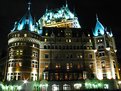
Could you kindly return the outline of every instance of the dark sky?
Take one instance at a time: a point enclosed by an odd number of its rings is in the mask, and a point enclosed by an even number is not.
[[[107,27],[112,29],[114,36],[115,37],[118,51],[118,58],[120,58],[121,50],[120,46],[121,44],[121,21],[121,3],[117,0],[67,0],[68,4],[69,7],[71,11],[75,11],[79,19],[80,23],[82,27],[82,28],[87,29],[90,31],[94,28],[95,24],[95,17],[97,12],[100,21],[104,26],[108,26]],[[26,13],[27,9],[27,2],[30,0],[0,0],[0,50],[6,49],[7,47],[7,35],[13,27],[15,21],[17,21]],[[46,8],[51,9],[58,8],[66,4],[66,0],[31,0],[32,4],[31,6],[31,10],[33,17],[35,17],[37,21],[44,13]]]

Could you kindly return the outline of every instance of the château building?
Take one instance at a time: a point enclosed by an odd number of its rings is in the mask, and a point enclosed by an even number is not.
[[[30,4],[29,5],[28,9],[26,13],[19,21],[15,23],[14,27],[8,35],[8,58],[7,67],[6,80],[9,81],[19,81],[23,80],[34,81],[46,81],[50,82],[49,85],[50,90],[47,91],[69,90],[80,89],[82,88],[85,81],[93,79],[102,80],[110,80],[112,79],[116,81],[116,80],[120,79],[116,54],[116,49],[115,40],[113,36],[112,31],[110,31],[105,27],[102,25],[98,18],[98,16],[96,16],[96,22],[95,27],[92,31],[88,30],[84,30],[82,29],[80,24],[79,23],[78,18],[75,13],[71,12],[67,4],[66,5],[62,7],[57,9],[51,10],[46,9],[45,14],[37,21],[35,21],[31,15]],[[95,86],[91,85],[86,87],[86,85],[85,84],[85,88],[95,88]],[[107,88],[111,86],[106,84],[103,88],[109,89]],[[79,84],[80,81],[83,84]],[[44,89],[44,87],[41,88]],[[41,90],[44,91],[46,90]]]

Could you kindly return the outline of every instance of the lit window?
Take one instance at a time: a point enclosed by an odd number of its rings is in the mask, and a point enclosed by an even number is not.
[[[24,37],[27,37],[27,34],[24,34]]]
[[[80,58],[82,58],[82,55],[80,55]]]
[[[20,68],[22,65],[22,63],[20,61],[19,64]]]
[[[66,65],[67,71],[69,68],[69,63],[67,63]]]
[[[19,45],[19,43],[16,44]]]
[[[58,65],[59,64],[56,64],[56,68],[59,68]]]
[[[69,39],[69,42],[71,42],[71,39]]]
[[[57,73],[55,73],[55,79],[58,80],[59,78],[59,74]]]
[[[52,91],[59,91],[59,85],[53,84],[52,87]]]
[[[63,85],[63,90],[71,90],[71,89],[70,85],[66,84]]]
[[[91,68],[93,68],[93,63],[90,63],[89,66]]]
[[[68,39],[66,39],[66,42],[68,42]]]
[[[56,69],[60,68],[60,64],[56,64]]]
[[[38,52],[37,51],[33,51],[32,56],[34,57],[38,57]]]
[[[23,54],[23,50],[17,50],[16,53],[16,55],[22,55]]]
[[[72,69],[72,63],[68,63],[66,64],[66,68],[68,71],[71,67]]]
[[[77,66],[78,69],[82,68],[81,67],[80,63],[78,63]]]
[[[44,34],[47,36],[48,36],[48,33]]]
[[[105,62],[103,61],[101,62],[103,69],[105,66]]]
[[[20,50],[20,52],[23,52],[23,50]]]
[[[82,54],[77,54],[77,58],[82,58]]]
[[[34,47],[35,47],[35,44],[31,45]]]
[[[47,42],[47,39],[45,37],[44,41]]]
[[[43,75],[45,80],[49,79],[48,78],[48,73],[45,72]]]
[[[72,68],[72,63],[70,63],[70,68]]]
[[[48,69],[48,65],[45,65],[45,68]]]
[[[66,72],[65,75],[64,79],[67,80],[68,80],[68,74]]]
[[[88,34],[88,37],[90,37],[90,34]]]

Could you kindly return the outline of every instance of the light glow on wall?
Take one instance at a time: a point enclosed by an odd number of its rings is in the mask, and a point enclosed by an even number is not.
[[[12,67],[9,67],[8,69],[8,73],[12,73],[13,71],[12,72]]]
[[[78,83],[74,84],[74,86],[75,89],[79,89],[83,86],[82,85],[81,83]]]
[[[104,79],[103,78],[101,70],[100,70],[97,75],[97,78],[100,80]]]
[[[59,91],[59,85],[53,84],[52,87],[52,91]]]
[[[111,73],[112,72],[107,72],[107,78],[110,79],[112,78]]]
[[[106,48],[107,51],[110,51],[110,48]]]

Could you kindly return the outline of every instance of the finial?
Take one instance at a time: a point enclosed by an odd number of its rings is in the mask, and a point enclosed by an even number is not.
[[[98,15],[96,13],[96,19],[98,22]]]
[[[67,0],[66,1],[66,7],[68,7],[68,5]]]
[[[48,10],[48,4],[46,7],[46,13]]]
[[[73,12],[76,17],[76,11],[74,6],[73,11]]]
[[[28,10],[30,10],[31,1],[29,1],[28,4]]]

